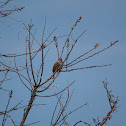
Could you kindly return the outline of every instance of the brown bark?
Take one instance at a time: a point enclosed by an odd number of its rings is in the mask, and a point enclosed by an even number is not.
[[[31,108],[32,108],[33,100],[34,102],[35,98],[37,91],[38,90],[34,89],[31,96],[29,103],[24,113],[23,118],[21,122],[20,126],[23,126],[27,117],[29,113]]]

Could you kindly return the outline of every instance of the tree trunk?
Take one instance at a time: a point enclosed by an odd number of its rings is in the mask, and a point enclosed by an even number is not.
[[[21,122],[20,126],[23,126],[26,120],[31,108],[36,95],[37,90],[35,89],[34,89],[31,96],[29,103],[24,113],[23,118]]]

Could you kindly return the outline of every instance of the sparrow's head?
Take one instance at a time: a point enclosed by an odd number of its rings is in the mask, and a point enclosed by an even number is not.
[[[58,61],[62,62],[62,58],[59,58]]]

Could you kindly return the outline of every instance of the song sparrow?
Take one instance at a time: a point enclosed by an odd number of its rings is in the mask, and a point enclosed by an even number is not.
[[[62,68],[62,62],[63,64],[62,58],[59,58],[57,62],[54,64],[53,69],[53,73],[57,71],[59,71],[60,72]]]

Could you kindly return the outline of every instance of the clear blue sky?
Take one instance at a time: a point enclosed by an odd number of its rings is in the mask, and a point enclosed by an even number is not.
[[[10,18],[0,19],[0,41],[1,45],[0,48],[0,52],[5,54],[12,53],[22,53],[25,49],[25,38],[27,34],[22,23],[16,21],[22,21],[27,24],[32,20],[34,25],[34,29],[37,29],[36,39],[41,42],[41,36],[43,28],[45,15],[47,20],[47,24],[45,36],[47,36],[56,28],[58,28],[54,35],[58,36],[68,34],[71,28],[78,17],[82,15],[82,21],[76,28],[75,33],[74,31],[75,36],[82,32],[83,30],[87,30],[86,34],[80,39],[77,46],[72,58],[79,55],[93,47],[95,43],[100,43],[99,49],[103,48],[107,46],[112,42],[119,39],[119,43],[114,46],[108,50],[83,63],[79,64],[79,67],[83,66],[100,65],[109,64],[113,64],[112,66],[104,68],[99,68],[76,71],[68,73],[62,73],[56,81],[55,84],[59,85],[58,91],[67,85],[67,81],[71,82],[75,79],[75,84],[71,87],[71,93],[74,88],[74,93],[70,104],[68,108],[68,111],[72,110],[88,101],[88,106],[81,109],[71,115],[69,121],[71,126],[72,126],[75,121],[83,120],[89,123],[92,121],[92,117],[97,118],[97,116],[101,117],[100,119],[106,115],[109,110],[109,104],[107,100],[106,93],[103,87],[102,82],[106,77],[109,83],[109,88],[115,96],[119,96],[120,101],[119,104],[118,112],[113,114],[112,120],[108,121],[108,126],[125,126],[126,124],[125,118],[126,108],[126,102],[125,98],[126,94],[126,6],[125,8],[126,2],[125,0],[71,0],[27,0],[17,1],[15,0],[11,6],[15,4],[18,6],[25,6],[25,8],[22,12],[16,13],[10,16]],[[36,98],[35,103],[48,104],[45,106],[37,106],[33,108],[28,117],[27,123],[38,121],[42,121],[37,125],[46,126],[50,124],[50,117],[56,103],[56,98]],[[9,84],[6,83],[3,87],[6,89],[14,89],[14,96],[11,103],[11,107],[23,99],[22,105],[27,104],[30,95],[15,75],[11,75],[7,75],[11,77],[13,76],[14,80],[8,81]],[[56,50],[52,45],[50,52],[47,66],[49,71],[48,74],[51,75],[53,63],[57,60]],[[0,94],[0,109],[3,109],[7,103],[7,94],[1,91]],[[19,122],[22,117],[22,112],[18,113],[12,113],[13,117]],[[23,64],[23,59],[17,59],[17,62]],[[36,67],[38,66],[39,58],[38,56],[38,61],[35,62]],[[60,40],[61,41],[65,40],[62,37]],[[37,49],[37,45],[33,48]],[[0,116],[0,123],[2,119]],[[5,97],[3,100],[3,95]],[[9,123],[6,125],[9,126]]]

